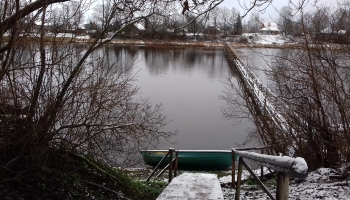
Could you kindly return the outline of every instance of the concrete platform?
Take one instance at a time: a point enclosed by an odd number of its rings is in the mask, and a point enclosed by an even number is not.
[[[181,200],[224,200],[219,180],[215,174],[191,173],[185,173],[173,179],[169,185],[165,189],[157,199],[158,200],[168,200],[172,199]]]

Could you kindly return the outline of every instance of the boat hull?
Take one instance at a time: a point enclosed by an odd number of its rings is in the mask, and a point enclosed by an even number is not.
[[[230,151],[224,152],[225,151],[216,152],[212,151],[204,152],[206,151],[196,152],[183,152],[179,151],[178,154],[178,169],[181,170],[215,171],[228,170],[232,165],[232,155]],[[161,160],[168,151],[142,151],[141,153],[143,157],[145,164],[155,167]],[[169,156],[161,163],[161,167],[165,167],[170,162]]]

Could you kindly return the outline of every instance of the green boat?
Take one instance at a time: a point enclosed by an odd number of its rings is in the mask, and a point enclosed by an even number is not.
[[[175,152],[178,152],[178,170],[190,170],[207,171],[211,171],[228,170],[232,165],[232,155],[231,151],[227,150],[176,150]],[[146,165],[149,165],[154,167],[158,165],[158,164],[168,151],[169,150],[144,150],[140,152]],[[169,155],[160,165],[160,167],[165,167],[169,162]],[[173,157],[176,157],[174,152]]]

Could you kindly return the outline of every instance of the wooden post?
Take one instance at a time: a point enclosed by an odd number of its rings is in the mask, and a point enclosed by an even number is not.
[[[172,164],[173,150],[175,149],[171,148],[169,150],[170,161],[169,166],[169,178],[168,182],[170,183],[172,179],[172,174],[173,162]]]
[[[277,184],[276,199],[279,200],[288,200],[289,196],[289,175],[278,172],[277,177]]]
[[[234,188],[235,186],[235,154],[233,150],[232,151],[232,176],[231,187]]]
[[[263,177],[264,173],[263,170],[264,166],[262,165],[261,164],[261,169],[260,180],[263,181]],[[264,150],[262,148],[261,153],[262,154],[264,154]]]
[[[235,200],[239,200],[240,198],[240,192],[242,172],[242,165],[243,157],[240,156],[239,158],[238,167],[238,171],[237,184],[236,189]]]
[[[176,152],[175,157],[175,162],[174,173],[174,177],[178,176],[177,175],[178,159],[178,152]]]

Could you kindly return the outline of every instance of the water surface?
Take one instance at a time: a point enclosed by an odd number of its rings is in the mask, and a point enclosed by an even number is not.
[[[223,149],[228,150],[244,142],[247,136],[247,129],[252,128],[252,124],[245,121],[237,124],[237,121],[229,121],[223,118],[221,110],[225,106],[225,101],[219,99],[219,96],[223,94],[224,86],[223,82],[226,77],[232,76],[222,48],[186,47],[167,47],[155,48],[140,46],[131,46],[133,47],[109,45],[107,46],[110,56],[115,56],[124,65],[136,64],[133,73],[137,73],[137,80],[135,84],[140,87],[140,92],[139,96],[145,97],[149,97],[151,102],[163,104],[164,113],[168,118],[172,120],[165,128],[166,131],[173,131],[178,130],[178,134],[169,140],[176,144],[164,143],[159,145],[158,149],[167,149],[171,147],[178,149],[205,149],[209,150],[218,149]]]

